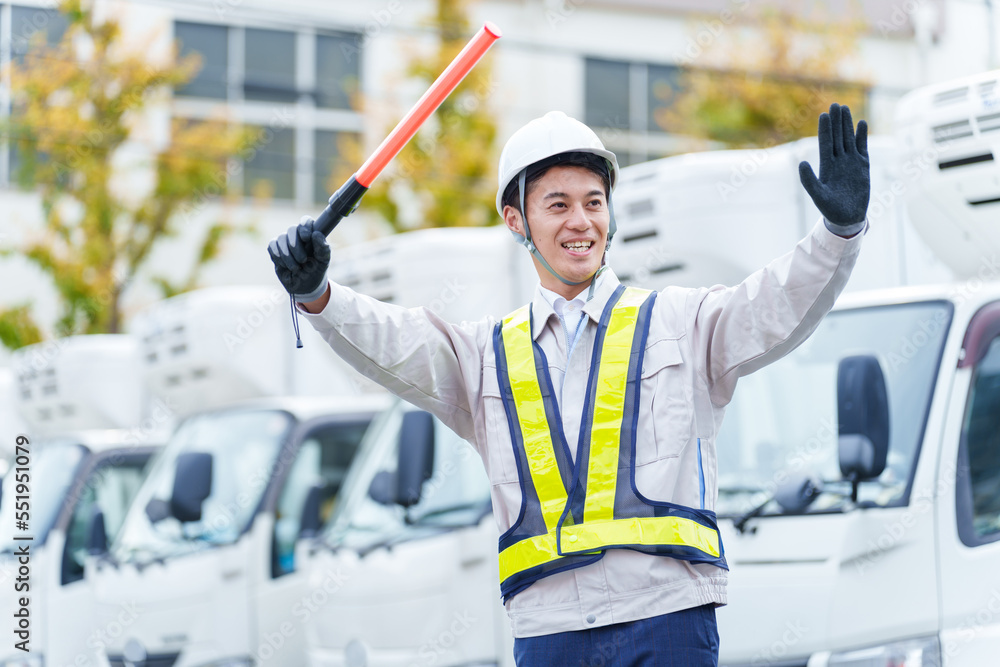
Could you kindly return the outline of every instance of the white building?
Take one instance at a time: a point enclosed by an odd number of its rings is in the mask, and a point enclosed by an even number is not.
[[[98,10],[119,17],[136,46],[156,57],[177,37],[185,51],[200,51],[205,65],[193,82],[173,96],[172,115],[205,118],[224,104],[236,119],[263,129],[255,159],[240,167],[229,186],[245,193],[257,179],[270,179],[275,197],[267,207],[247,203],[232,210],[210,200],[185,213],[181,237],[161,246],[152,259],[153,272],[181,277],[191,264],[194,245],[205,225],[220,215],[258,224],[259,237],[232,239],[223,258],[205,272],[204,284],[277,284],[265,251],[266,241],[307,214],[318,214],[327,196],[330,162],[337,154],[337,138],[346,132],[362,136],[366,151],[374,148],[392,125],[423,92],[423,85],[407,80],[405,70],[413,55],[435,48],[435,35],[428,25],[435,3],[431,0],[96,0]],[[679,64],[700,65],[704,55],[760,3],[749,0],[486,0],[469,3],[472,30],[488,19],[500,26],[505,35],[492,49],[492,76],[467,103],[488,105],[498,118],[500,143],[518,126],[550,109],[560,109],[593,125],[625,164],[661,156],[675,147],[675,138],[655,130],[656,87],[673,81]],[[861,41],[856,71],[844,72],[844,78],[869,81],[867,116],[875,132],[889,133],[895,100],[912,87],[997,67],[998,22],[989,0],[829,0],[819,3],[776,2],[799,12],[822,9],[835,16],[860,6],[870,28]],[[0,147],[0,246],[12,247],[41,227],[39,197],[10,185],[16,157],[4,143]],[[0,3],[0,58],[5,61],[24,52],[27,37],[39,29],[56,41],[65,26],[52,4],[21,0],[20,4]],[[48,278],[20,257],[0,258],[0,306],[32,300],[42,324],[54,322],[57,306]],[[332,238],[336,244],[384,233],[377,221],[364,221],[363,213],[343,223]],[[125,317],[156,298],[154,290],[137,285],[126,293]],[[166,129],[168,113],[150,115],[152,141]],[[9,77],[0,85],[0,114],[10,113]],[[365,101],[363,115],[350,107],[354,91]]]

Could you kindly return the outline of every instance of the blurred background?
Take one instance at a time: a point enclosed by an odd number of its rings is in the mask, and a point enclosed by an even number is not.
[[[847,104],[872,132],[872,224],[847,291],[963,280],[950,289],[854,299],[861,315],[838,315],[782,365],[742,381],[718,440],[721,530],[747,575],[733,569],[728,665],[939,667],[949,639],[959,638],[964,665],[996,664],[996,622],[974,643],[965,642],[966,620],[1000,600],[997,558],[965,561],[964,547],[1000,541],[1000,423],[1000,341],[977,359],[977,372],[956,370],[964,325],[985,340],[1000,328],[974,322],[972,310],[996,292],[1000,179],[993,160],[1000,123],[1000,19],[992,0],[198,0],[28,0],[0,3],[0,473],[10,468],[0,495],[0,612],[7,619],[15,561],[15,437],[24,432],[41,445],[32,455],[36,654],[26,657],[0,645],[0,667],[300,665],[434,665],[510,664],[510,631],[497,597],[496,538],[484,468],[463,441],[429,416],[379,394],[370,378],[347,368],[303,321],[305,350],[295,349],[288,301],[265,250],[269,240],[323,207],[486,20],[504,33],[330,237],[333,279],[386,302],[426,307],[450,321],[502,315],[529,299],[537,279],[526,254],[511,242],[494,207],[498,153],[515,129],[553,109],[588,123],[625,168],[614,199],[621,231],[609,256],[623,282],[644,287],[732,284],[793,246],[819,218],[798,182],[798,160],[816,161],[816,121],[832,102]],[[846,353],[866,355],[887,372],[895,426],[881,464],[849,480],[838,447],[838,369]],[[909,502],[923,491],[945,502],[940,516]],[[428,451],[428,469],[408,469],[399,451]],[[953,486],[938,487],[936,473],[976,498],[955,511]],[[400,496],[392,485],[409,473],[424,495]],[[954,457],[984,471],[969,479]],[[747,522],[789,514],[782,522]]]

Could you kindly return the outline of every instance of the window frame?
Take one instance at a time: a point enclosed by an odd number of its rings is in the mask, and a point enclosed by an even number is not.
[[[276,469],[268,482],[268,486],[263,495],[257,513],[269,513],[274,517],[285,490],[286,483],[302,451],[302,445],[316,433],[330,429],[345,426],[350,427],[364,422],[366,426],[347,471],[353,466],[367,436],[371,423],[377,415],[377,411],[360,411],[316,417],[295,423],[290,436],[283,445],[276,460]],[[271,547],[269,575],[271,579],[278,579],[299,570],[297,563],[293,563],[292,568],[285,571],[280,565],[277,538],[277,519],[272,524],[270,540]]]
[[[363,34],[359,31],[342,28],[309,26],[261,21],[241,21],[237,23],[214,21],[206,16],[177,13],[171,19],[172,30],[179,23],[219,26],[227,30],[228,48],[227,95],[225,99],[175,95],[171,107],[172,117],[185,120],[203,120],[213,117],[220,105],[224,105],[238,122],[270,130],[293,129],[293,169],[291,198],[274,196],[272,202],[283,206],[311,207],[326,201],[332,192],[317,192],[317,179],[321,172],[316,151],[318,132],[330,131],[362,138],[364,129],[363,116],[356,109],[326,107],[319,104],[320,93],[318,80],[317,45],[321,36],[331,36],[355,41],[359,46],[351,51],[350,57],[356,61],[357,84],[360,89],[364,70]],[[297,93],[295,102],[278,102],[246,99],[244,92],[245,83],[246,30],[268,30],[293,33],[295,40],[295,80],[293,85]],[[229,170],[228,191],[239,195],[245,202],[253,199],[252,190],[245,181],[246,161],[237,157]],[[264,146],[253,146],[256,153]]]
[[[970,320],[962,346],[963,354],[958,365],[958,369],[971,368],[971,374],[968,387],[957,456],[955,492],[956,521],[960,540],[966,546],[972,548],[1000,542],[1000,529],[987,535],[979,535],[976,531],[974,523],[975,518],[968,437],[968,420],[972,410],[973,392],[978,373],[978,367],[986,355],[993,342],[1000,338],[1000,301],[995,301],[981,307]]]
[[[141,467],[143,477],[148,470],[148,464],[158,448],[142,446],[130,449],[126,451],[114,450],[90,454],[84,464],[84,469],[78,473],[52,529],[61,531],[64,537],[60,570],[60,585],[64,586],[83,579],[83,574],[70,574],[69,569],[72,557],[69,531],[73,519],[87,489],[96,473],[109,466],[126,465]],[[109,544],[113,537],[109,535]]]
[[[10,64],[14,59],[14,9],[36,10],[43,13],[59,15],[58,8],[36,5],[4,2],[0,4],[0,62]],[[12,165],[14,153],[10,141],[4,137],[0,142],[0,187],[16,188],[18,184]],[[5,121],[11,118],[13,97],[11,87],[9,68],[4,67],[0,80],[0,121]],[[49,41],[48,22],[46,26],[36,29],[46,31],[46,40],[50,47],[56,43]],[[64,34],[66,25],[62,27],[59,38]]]

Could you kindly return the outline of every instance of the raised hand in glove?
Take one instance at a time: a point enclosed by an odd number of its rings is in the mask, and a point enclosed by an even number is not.
[[[307,303],[317,300],[325,293],[328,284],[327,273],[330,264],[331,254],[330,248],[323,234],[314,228],[316,221],[305,215],[299,225],[290,227],[287,232],[278,236],[269,243],[268,252],[275,267],[275,272],[279,280],[295,301],[302,303]]]
[[[856,137],[849,107],[833,103],[828,113],[822,113],[819,118],[818,133],[820,162],[818,179],[808,162],[804,161],[799,164],[800,181],[823,216],[829,229],[840,236],[852,236],[864,228],[870,193],[869,157],[867,147],[867,123],[863,120],[858,122]]]

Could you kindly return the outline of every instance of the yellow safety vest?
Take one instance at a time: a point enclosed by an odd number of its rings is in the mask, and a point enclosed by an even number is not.
[[[619,286],[608,302],[598,326],[584,406],[576,459],[571,457],[543,351],[532,338],[530,305],[520,308],[497,325],[493,339],[499,381],[522,489],[522,503],[518,519],[499,539],[499,567],[502,593],[505,601],[543,576],[596,562],[610,548],[627,548],[663,556],[727,567],[714,512],[646,499],[636,490],[634,466],[641,369],[655,292]],[[619,471],[629,471],[629,476],[619,479]]]

